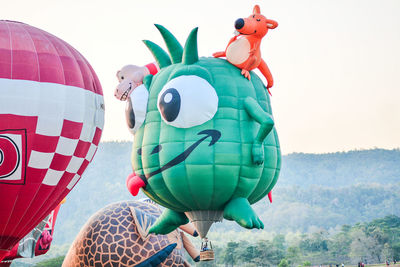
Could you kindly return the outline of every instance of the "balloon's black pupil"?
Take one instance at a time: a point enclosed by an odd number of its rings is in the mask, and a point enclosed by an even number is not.
[[[181,98],[179,92],[174,88],[169,88],[162,94],[159,101],[159,105],[160,111],[163,117],[166,121],[171,122],[175,120],[179,114],[180,109],[181,105]]]

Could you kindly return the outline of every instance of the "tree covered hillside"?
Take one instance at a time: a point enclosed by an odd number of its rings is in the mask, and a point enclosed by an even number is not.
[[[398,208],[400,204],[400,151],[375,149],[342,153],[320,154],[303,154],[299,153],[283,156],[282,173],[278,182],[273,191],[273,204],[264,199],[253,205],[266,227],[266,231],[283,233],[301,231],[308,231],[321,227],[325,229],[333,228],[338,225],[369,221],[392,214],[400,216]],[[91,215],[108,204],[118,201],[135,199],[129,194],[125,184],[126,178],[132,171],[130,163],[131,142],[102,142],[97,153],[81,180],[67,197],[67,202],[61,206],[55,229],[54,243],[59,245],[72,242],[78,232]],[[229,230],[238,231],[243,230],[234,223],[225,220],[212,227],[211,231]],[[145,197],[141,192],[137,198]]]
[[[241,233],[238,238],[232,239],[232,234],[228,233],[210,235],[211,240],[224,240],[226,243],[221,243],[216,246],[216,254],[217,263],[227,266],[244,266],[244,264],[254,264],[250,266],[276,266],[283,261],[287,261],[290,266],[305,266],[305,262],[309,262],[308,266],[327,265],[334,265],[343,263],[355,265],[361,261],[367,264],[372,264],[381,263],[387,260],[400,260],[400,218],[396,216],[386,216],[386,217],[374,220],[370,222],[356,223],[354,226],[344,225],[332,231],[327,231],[323,229],[317,229],[308,233],[289,233],[285,235],[279,234],[258,238],[256,233],[250,235]]]

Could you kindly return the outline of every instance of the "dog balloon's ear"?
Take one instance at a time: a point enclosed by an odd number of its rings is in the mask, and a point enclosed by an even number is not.
[[[253,14],[260,14],[260,9],[259,5],[255,5],[253,9]]]

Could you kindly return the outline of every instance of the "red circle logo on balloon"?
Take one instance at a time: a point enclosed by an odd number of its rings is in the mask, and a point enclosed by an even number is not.
[[[77,183],[96,152],[100,139],[104,123],[104,100],[101,86],[96,74],[89,63],[80,53],[67,43],[51,34],[23,23],[8,21],[0,21],[0,197],[0,251],[9,250],[39,222],[54,209]]]
[[[20,180],[23,178],[21,172],[20,174],[21,168],[21,154],[22,144],[21,135],[17,134],[3,133],[0,132],[0,180]]]

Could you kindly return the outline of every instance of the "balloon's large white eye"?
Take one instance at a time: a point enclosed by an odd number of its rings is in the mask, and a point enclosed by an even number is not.
[[[194,75],[190,75],[186,76],[180,76],[169,81],[163,88],[159,94],[157,105],[163,119],[169,125],[180,128],[188,128],[202,124],[213,118],[218,108],[218,97],[214,89],[209,82],[204,79]]]

